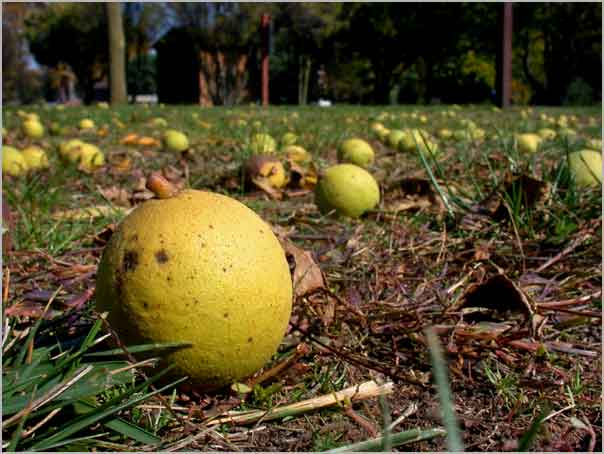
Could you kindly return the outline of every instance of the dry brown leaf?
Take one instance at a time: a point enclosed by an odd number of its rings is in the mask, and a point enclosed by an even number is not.
[[[464,314],[464,320],[472,319],[477,320],[491,319],[508,321],[516,313],[521,313],[524,317],[524,321],[528,323],[532,332],[534,331],[533,320],[535,313],[534,304],[520,287],[503,274],[498,274],[481,283],[470,285],[460,299],[458,303],[451,307],[448,312],[461,310]]]
[[[120,140],[120,143],[126,145],[136,145],[139,138],[138,134],[134,133],[129,133],[131,134],[128,134]]]
[[[547,183],[527,175],[512,176],[507,174],[502,188],[499,188],[481,202],[481,206],[496,220],[501,221],[509,218],[510,214],[505,202],[507,200],[515,200],[520,196],[520,204],[523,209],[531,209],[538,208],[548,200],[551,190],[551,185]]]
[[[301,297],[319,289],[325,288],[325,283],[322,272],[314,260],[311,252],[299,248],[285,238],[279,238],[287,256],[293,257],[294,266],[293,277],[294,292],[296,297]]]
[[[288,160],[288,164],[290,176],[288,184],[288,187],[293,188],[297,188],[307,190],[313,190],[317,183],[318,179],[318,172],[313,162],[306,165],[302,165],[294,161]]]
[[[104,189],[102,188],[98,188],[99,191],[104,198],[116,205],[127,207],[130,207],[131,205],[130,201],[131,195],[128,191],[122,188],[116,186],[112,186]]]
[[[138,139],[136,143],[141,146],[159,146],[161,145],[159,141],[153,137],[143,136]]]
[[[384,207],[387,211],[396,212],[411,210],[416,210],[433,207],[439,211],[444,211],[444,206],[441,200],[434,191],[430,181],[422,178],[408,177],[400,180],[395,183],[387,193],[385,198]]]
[[[129,172],[131,168],[132,164],[132,162],[130,158],[126,157],[112,163],[111,169],[114,173],[118,173],[119,174]]]

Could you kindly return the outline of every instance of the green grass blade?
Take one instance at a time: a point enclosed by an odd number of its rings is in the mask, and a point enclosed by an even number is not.
[[[137,345],[127,347],[129,353],[133,354],[154,351],[191,347],[192,343],[180,342],[169,342],[167,343],[157,343]],[[113,357],[117,355],[125,355],[124,349],[118,348],[104,351],[89,353],[85,354],[85,357],[104,357],[108,356]]]
[[[45,448],[48,451],[53,450],[59,447],[68,445],[82,442],[92,440],[109,435],[109,432],[97,434],[81,437],[64,440],[50,445]]]
[[[542,424],[546,417],[549,412],[549,408],[545,408],[533,421],[531,425],[527,431],[523,435],[520,439],[518,443],[518,448],[517,448],[519,452],[524,452],[528,451],[532,443],[538,434]]]
[[[418,144],[416,142],[416,148],[421,160],[424,167],[432,183],[442,200],[448,212],[449,216],[454,217],[454,212],[450,204],[447,196],[437,181],[431,168],[424,155],[420,149]]]
[[[431,328],[426,328],[425,333],[429,348],[435,380],[437,386],[441,409],[443,417],[443,421],[448,433],[447,441],[448,452],[462,452],[464,449],[458,422],[454,409],[454,404],[449,384],[446,363],[437,336]]]
[[[136,398],[130,399],[123,403],[117,404],[129,395],[136,393],[158,380],[174,367],[169,367],[141,384],[125,392],[103,405],[97,408],[92,414],[88,414],[78,418],[57,431],[55,434],[31,447],[32,450],[44,450],[50,445],[66,438],[77,432],[118,412],[126,409],[181,382],[187,378],[179,379],[157,390]]]
[[[391,447],[399,446],[419,441],[426,440],[446,435],[446,430],[439,428],[433,429],[414,429],[389,435]],[[330,454],[338,454],[348,452],[362,452],[379,451],[383,445],[384,441],[382,437],[377,438],[325,451],[323,452]]]
[[[117,418],[103,423],[104,426],[113,430],[131,439],[139,442],[145,444],[155,445],[160,443],[161,439],[157,437],[153,434],[143,429],[120,418]],[[86,407],[92,410],[98,409],[98,407],[88,402],[82,400],[77,403],[82,407]]]
[[[30,415],[30,411],[26,411],[24,415],[20,419],[16,429],[13,433],[10,443],[7,449],[7,452],[15,452],[17,449],[25,423]],[[27,405],[31,406],[35,398],[36,389],[35,386]]]

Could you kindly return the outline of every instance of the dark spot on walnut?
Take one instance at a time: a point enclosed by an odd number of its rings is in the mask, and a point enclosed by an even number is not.
[[[143,305],[144,309],[148,309],[149,308],[149,304],[147,302],[143,302]]]
[[[155,255],[156,261],[161,264],[165,263],[169,261],[169,258],[165,250],[163,249],[160,250],[155,253]]]
[[[224,313],[223,316],[225,318],[229,318],[229,314],[228,313]]]
[[[135,251],[126,251],[125,255],[124,256],[122,264],[122,268],[124,272],[133,271],[135,270],[138,264],[138,253]]]
[[[252,343],[253,342],[253,338],[251,337],[250,336],[247,340],[248,343]]]

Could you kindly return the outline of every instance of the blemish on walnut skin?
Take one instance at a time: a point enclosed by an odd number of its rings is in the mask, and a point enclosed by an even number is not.
[[[134,271],[138,265],[138,253],[135,251],[126,251],[125,255],[124,256],[122,266],[123,272],[125,272]]]
[[[163,264],[169,261],[169,258],[167,253],[163,248],[155,253],[155,257],[156,261],[160,264]]]

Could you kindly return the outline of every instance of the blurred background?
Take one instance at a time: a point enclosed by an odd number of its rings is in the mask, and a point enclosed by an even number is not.
[[[259,102],[261,95],[261,60],[264,43],[259,25],[263,14],[270,15],[268,51],[270,58],[270,103],[307,105],[324,99],[334,103],[372,104],[494,103],[498,95],[498,68],[501,62],[503,5],[499,3],[188,3],[166,2],[154,3],[132,2],[119,5],[125,44],[125,80],[129,101],[195,104],[206,106]],[[4,105],[40,102],[89,103],[109,100],[109,36],[106,4],[102,3],[2,3],[2,98]],[[591,105],[602,102],[602,3],[518,3],[513,5],[512,64],[511,103],[518,105]]]

